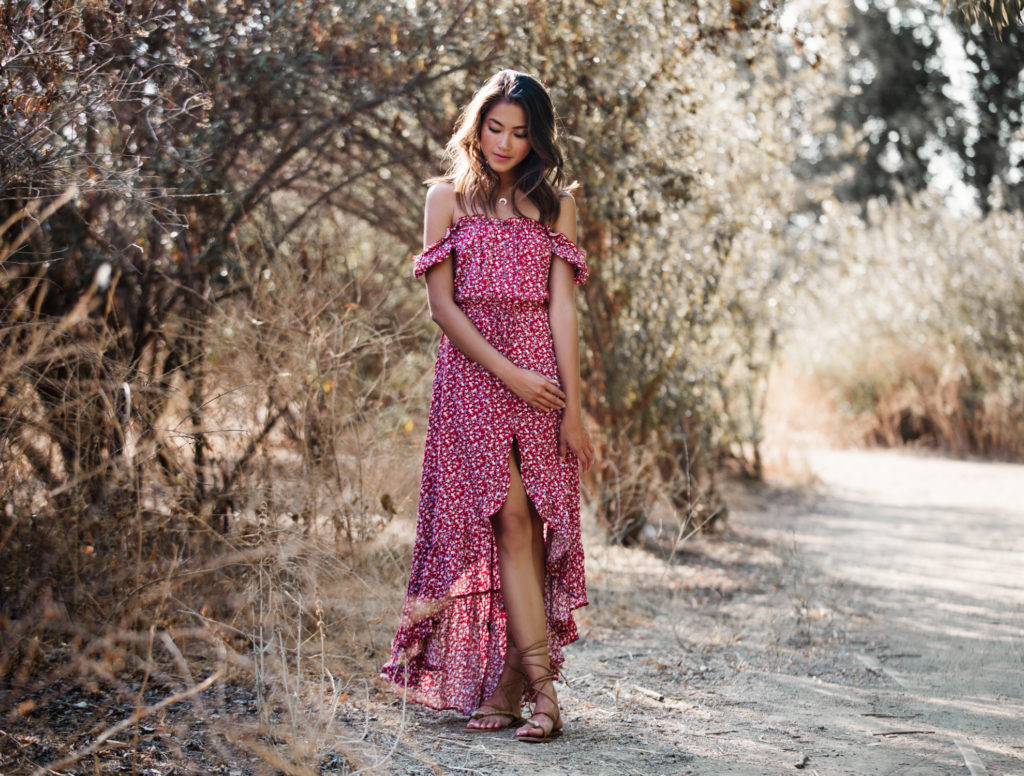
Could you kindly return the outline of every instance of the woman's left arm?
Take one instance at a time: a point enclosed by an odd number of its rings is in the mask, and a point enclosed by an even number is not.
[[[552,260],[549,276],[549,319],[558,370],[565,398],[560,434],[559,455],[564,457],[568,448],[575,454],[585,472],[593,464],[594,452],[590,438],[583,424],[581,400],[577,314],[574,299],[574,269],[570,263],[556,256]],[[576,239],[576,202],[567,194],[561,200],[560,214],[554,228],[575,243]]]

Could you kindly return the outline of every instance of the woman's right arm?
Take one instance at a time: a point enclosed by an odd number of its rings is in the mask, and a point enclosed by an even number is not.
[[[460,351],[494,375],[518,396],[532,406],[541,409],[561,409],[564,405],[564,394],[555,382],[535,371],[519,368],[491,345],[454,301],[454,265],[451,256],[427,270],[425,276],[431,317],[449,339]],[[424,222],[424,249],[443,237],[448,227],[454,222],[455,194],[451,184],[441,183],[431,186],[427,193]]]

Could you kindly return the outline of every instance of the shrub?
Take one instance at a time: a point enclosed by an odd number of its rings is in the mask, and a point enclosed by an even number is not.
[[[808,321],[808,329],[824,341],[811,353],[806,337],[803,347],[846,415],[855,421],[864,440],[883,445],[922,444],[954,452],[1020,460],[1024,455],[1024,263],[1021,251],[1023,232],[1016,214],[996,209],[985,216],[951,217],[942,205],[928,197],[890,205],[875,202],[863,219],[850,210],[834,207],[816,231],[835,261],[823,281],[819,323]],[[842,311],[841,320],[826,311]]]

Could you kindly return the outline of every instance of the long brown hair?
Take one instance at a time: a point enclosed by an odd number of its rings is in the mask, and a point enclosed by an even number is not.
[[[446,147],[445,155],[449,165],[447,174],[427,182],[450,182],[454,186],[459,207],[466,212],[493,212],[497,206],[500,178],[487,163],[481,149],[480,138],[485,116],[497,102],[507,101],[521,106],[527,118],[527,133],[531,151],[518,167],[515,188],[524,192],[540,211],[540,222],[550,226],[558,220],[561,193],[573,189],[565,187],[564,158],[557,141],[556,115],[549,95],[544,86],[533,76],[510,69],[504,69],[495,74],[475,94],[458,119],[454,132]],[[513,210],[518,215],[523,216],[513,198]]]

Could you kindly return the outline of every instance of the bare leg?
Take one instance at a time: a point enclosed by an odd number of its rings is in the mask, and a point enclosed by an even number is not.
[[[529,659],[521,659],[522,669],[538,691],[535,706],[536,720],[546,730],[550,730],[558,716],[557,697],[551,677],[550,661],[546,645],[546,624],[543,595],[544,549],[541,522],[529,503],[514,455],[509,454],[510,486],[506,502],[492,520],[499,557],[501,585],[508,618],[509,634],[521,653],[529,650]],[[536,727],[525,726],[516,732],[537,733]]]

